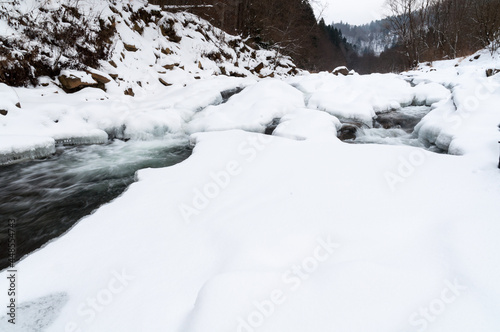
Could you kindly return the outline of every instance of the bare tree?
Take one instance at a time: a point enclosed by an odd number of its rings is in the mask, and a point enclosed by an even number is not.
[[[407,57],[409,66],[414,67],[419,62],[421,47],[421,32],[424,22],[421,22],[423,14],[418,11],[427,3],[431,0],[387,0],[386,5],[392,14],[388,18],[392,29],[399,39],[399,41],[403,47]]]

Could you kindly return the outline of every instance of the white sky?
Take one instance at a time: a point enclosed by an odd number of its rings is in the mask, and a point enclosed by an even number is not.
[[[386,13],[384,6],[386,0],[320,0],[318,1],[327,6],[323,13],[323,17],[327,25],[334,21],[336,23],[341,21],[356,25],[368,23],[374,20],[380,19],[384,17],[384,13]],[[315,8],[316,12],[318,13],[318,8]],[[314,0],[310,2],[314,3]],[[314,7],[320,7],[318,6],[313,6]]]

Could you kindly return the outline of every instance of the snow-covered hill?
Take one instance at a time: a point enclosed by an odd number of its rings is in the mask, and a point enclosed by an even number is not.
[[[270,75],[283,75],[296,73],[295,67],[289,59],[274,52],[251,49],[240,37],[227,34],[194,15],[183,13],[174,14],[140,0],[127,1],[59,0],[47,0],[41,1],[30,0],[24,1],[3,2],[0,6],[0,31],[4,82],[14,81],[13,76],[27,75],[30,79],[25,83],[35,83],[37,77],[47,74],[56,74],[62,69],[82,69],[97,74],[82,81],[90,85],[105,83],[105,89],[140,90],[141,85],[154,89],[160,84],[167,85],[217,75],[262,77]],[[41,84],[47,84],[52,80],[42,77]],[[79,78],[84,74],[65,73]]]

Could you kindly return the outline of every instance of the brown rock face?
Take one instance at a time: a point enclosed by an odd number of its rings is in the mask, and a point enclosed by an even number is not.
[[[8,111],[6,110],[0,109],[0,115],[6,116],[8,113]]]

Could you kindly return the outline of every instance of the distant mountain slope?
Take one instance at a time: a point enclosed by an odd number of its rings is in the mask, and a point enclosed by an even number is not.
[[[397,37],[392,33],[388,27],[388,22],[385,20],[379,20],[363,25],[351,25],[347,23],[339,22],[341,23],[334,23],[333,26],[341,31],[347,42],[353,46],[358,55],[374,54],[374,55],[378,56],[387,49],[395,46],[397,42]]]

